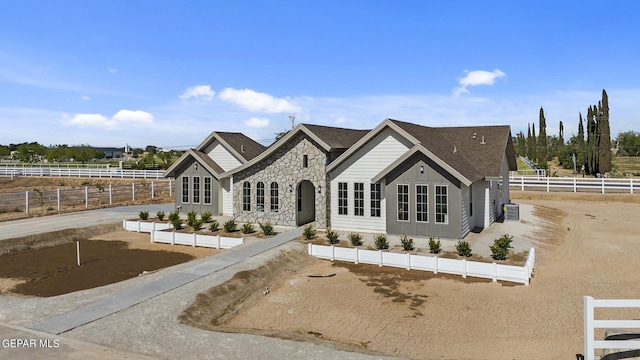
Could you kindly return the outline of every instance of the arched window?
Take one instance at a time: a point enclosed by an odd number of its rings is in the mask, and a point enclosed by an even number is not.
[[[257,211],[260,212],[264,212],[265,194],[265,186],[263,182],[258,182],[256,185],[256,201]]]
[[[272,212],[276,212],[276,214],[279,210],[279,190],[278,183],[274,182],[272,182],[270,186],[270,211]]]
[[[250,211],[250,203],[251,187],[249,182],[245,181],[243,184],[243,190],[242,205],[243,211]]]

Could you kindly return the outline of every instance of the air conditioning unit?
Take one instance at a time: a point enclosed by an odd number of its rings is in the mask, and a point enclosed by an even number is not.
[[[509,204],[505,204],[504,207],[504,219],[507,220],[513,220],[518,221],[520,220],[519,215],[519,204],[515,204],[511,203]]]

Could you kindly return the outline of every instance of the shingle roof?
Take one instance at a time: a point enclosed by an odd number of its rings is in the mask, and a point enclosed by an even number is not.
[[[224,172],[224,170],[211,158],[206,154],[200,151],[194,150],[193,153],[194,157],[196,157],[201,163],[205,164],[213,170],[216,177],[220,174]]]
[[[483,126],[461,127],[430,127],[394,120],[390,120],[420,142],[422,146],[466,177],[472,181],[487,177],[499,177],[503,158],[506,151],[508,156],[510,151],[509,147],[511,134],[509,126]],[[509,167],[515,167],[515,156],[512,163],[509,159]]]
[[[247,160],[251,160],[263,152],[267,148],[252,139],[241,133],[235,132],[215,132],[217,135],[230,145],[233,149]]]
[[[186,163],[189,157],[194,158],[194,160],[202,164],[217,178],[219,178],[219,175],[225,171],[212,159],[205,153],[201,151],[194,149],[189,149],[173,164],[166,170],[163,176],[166,177],[175,177],[178,170],[180,168]]]
[[[304,126],[333,149],[346,149],[350,147],[367,134],[371,130],[363,130],[334,127],[325,126],[310,124],[303,124]]]

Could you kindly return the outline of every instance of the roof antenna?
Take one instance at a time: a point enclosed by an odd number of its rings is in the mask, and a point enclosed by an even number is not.
[[[291,115],[290,114],[289,118],[291,122],[291,127],[293,131],[294,126],[295,118],[296,120],[295,116]]]

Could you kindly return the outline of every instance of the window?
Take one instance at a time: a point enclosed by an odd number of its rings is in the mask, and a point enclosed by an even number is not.
[[[251,191],[249,182],[245,181],[243,184],[243,190],[242,205],[243,211],[250,211],[250,197]]]
[[[270,188],[270,208],[271,212],[276,212],[276,214],[279,210],[279,192],[278,185],[276,182],[272,182]]]
[[[193,203],[196,204],[200,203],[200,177],[196,176],[194,177],[193,178]]]
[[[472,184],[469,188],[469,215],[470,217],[473,216],[473,186]]]
[[[354,183],[354,215],[359,216],[364,216],[364,183]]]
[[[398,184],[397,187],[397,207],[398,215],[397,219],[400,221],[409,221],[409,185]]]
[[[348,203],[348,186],[346,182],[342,182],[338,183],[338,213],[341,215],[347,215],[348,213],[347,209]]]
[[[264,212],[265,192],[264,183],[259,181],[256,185],[256,203],[257,211],[260,212]]]
[[[189,177],[187,176],[183,176],[182,179],[182,203],[188,203],[189,201]]]
[[[308,167],[308,155],[303,155],[303,167],[306,168]]]
[[[211,182],[211,177],[204,177],[204,203],[206,204],[210,204],[212,203],[211,192],[212,188],[211,187],[212,183]]]
[[[447,192],[447,185],[435,185],[435,223],[446,224],[448,223]]]
[[[380,217],[381,215],[380,204],[381,196],[380,187],[380,183],[374,183],[376,184],[371,184],[371,216],[374,217]]]
[[[416,185],[416,222],[428,222],[428,185]]]
[[[302,183],[300,183],[297,187],[297,211],[302,211]]]

